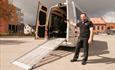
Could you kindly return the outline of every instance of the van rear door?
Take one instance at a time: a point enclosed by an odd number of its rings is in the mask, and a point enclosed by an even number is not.
[[[68,43],[69,43],[69,46],[75,46],[76,42],[76,38],[77,40],[76,36],[75,29],[77,21],[76,18],[76,10],[74,2],[70,0],[66,0],[67,6],[67,34],[66,38]]]
[[[45,36],[46,31],[45,33],[46,30],[46,23],[47,15],[47,11],[48,11],[46,6],[45,6],[39,2],[38,1],[38,6],[36,20],[36,34],[35,38],[44,38]]]

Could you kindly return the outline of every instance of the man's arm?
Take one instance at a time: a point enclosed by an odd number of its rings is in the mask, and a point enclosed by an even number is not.
[[[90,45],[93,39],[93,27],[90,27],[90,36],[88,42]]]

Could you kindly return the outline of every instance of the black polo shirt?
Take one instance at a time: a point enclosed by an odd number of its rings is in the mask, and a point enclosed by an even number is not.
[[[80,29],[80,37],[85,38],[89,38],[90,34],[90,28],[93,27],[93,23],[92,22],[87,20],[88,21],[83,22],[85,23],[81,22],[77,23],[77,25]]]

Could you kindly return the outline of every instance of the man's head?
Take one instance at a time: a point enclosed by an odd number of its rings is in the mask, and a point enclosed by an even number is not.
[[[83,22],[87,20],[87,16],[86,13],[82,13],[80,16],[82,22],[83,20]]]

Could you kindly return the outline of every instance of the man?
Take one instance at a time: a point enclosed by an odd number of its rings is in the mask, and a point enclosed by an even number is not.
[[[84,57],[82,61],[82,65],[85,65],[88,59],[88,53],[89,45],[92,41],[93,37],[93,26],[92,22],[87,19],[87,15],[84,13],[83,12],[80,16],[81,21],[76,25],[78,26],[80,30],[80,34],[78,40],[77,45],[75,49],[75,54],[72,60],[70,61],[73,62],[77,61],[77,60],[79,56],[80,49],[83,47],[84,53]]]

